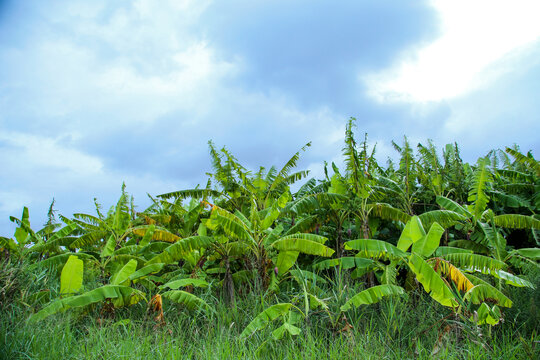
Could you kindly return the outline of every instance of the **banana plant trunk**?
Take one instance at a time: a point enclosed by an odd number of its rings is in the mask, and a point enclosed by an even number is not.
[[[342,230],[341,221],[338,225],[337,232],[336,251],[337,256],[339,259],[342,255]]]
[[[234,284],[231,273],[230,268],[230,264],[229,259],[227,256],[225,259],[225,276],[223,282],[223,289],[225,297],[226,300],[229,305],[233,305],[235,301],[235,297]]]
[[[270,279],[268,275],[268,266],[269,262],[263,245],[262,244],[259,248],[259,258],[257,262],[258,271],[259,275],[259,278],[261,282],[262,290],[266,290],[268,287],[270,283]]]

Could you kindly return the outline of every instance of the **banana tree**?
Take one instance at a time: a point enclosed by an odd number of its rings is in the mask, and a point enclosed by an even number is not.
[[[396,273],[399,267],[406,267],[434,300],[458,313],[463,309],[470,310],[472,304],[479,305],[484,302],[494,301],[498,306],[509,307],[513,304],[500,290],[473,274],[477,272],[493,276],[498,280],[502,277],[509,285],[534,287],[528,281],[505,271],[507,264],[495,258],[476,254],[469,250],[444,246],[440,246],[440,240],[445,228],[434,222],[426,233],[419,218],[415,216],[406,225],[396,245],[373,239],[361,239],[349,241],[345,245],[346,249],[357,251],[356,257],[364,258],[373,261],[373,266],[367,271],[381,271],[379,278],[383,283],[392,284],[397,283]],[[390,264],[381,263],[381,259]]]
[[[212,209],[212,214],[205,224],[208,228],[216,232],[220,231],[229,238],[228,247],[236,245],[236,241],[243,245],[249,255],[247,261],[251,256],[261,284],[265,289],[269,284],[270,276],[268,271],[272,263],[277,270],[278,275],[282,275],[293,266],[300,253],[319,256],[331,256],[334,251],[324,245],[326,238],[313,234],[283,232],[283,227],[279,225],[272,227],[290,198],[289,192],[284,192],[280,197],[272,202],[269,208],[258,211],[254,202],[247,217],[239,211],[232,213],[215,205]],[[275,258],[271,255],[279,252]]]
[[[137,270],[138,264],[136,260],[132,259],[110,276],[109,283],[92,290],[86,291],[83,286],[84,262],[76,254],[70,256],[62,269],[60,279],[60,297],[49,304],[28,319],[32,322],[41,321],[47,317],[72,308],[81,308],[100,303],[109,305],[114,309],[134,305],[146,299],[145,293],[133,286],[136,282],[140,285],[147,284],[143,280],[153,274],[158,273],[164,269],[164,263],[150,263]],[[202,287],[209,286],[206,282],[195,279],[185,279],[168,282],[159,289],[164,291],[153,296],[161,302],[161,296],[174,302],[182,304],[189,309],[201,309],[205,311],[212,310],[211,306],[198,297],[179,288],[191,285]]]
[[[63,251],[61,246],[66,246],[76,238],[70,236],[76,232],[77,226],[73,224],[68,223],[64,226],[54,221],[53,216],[53,210],[54,200],[49,209],[49,220],[45,226],[38,231],[33,231],[30,225],[28,208],[24,206],[21,220],[12,216],[10,220],[18,225],[14,234],[14,238],[0,238],[0,245],[12,253],[20,257],[27,256],[33,256],[40,260],[45,252],[47,257]]]
[[[493,174],[489,167],[489,162],[487,158],[479,159],[478,164],[473,174],[468,199],[470,204],[463,206],[448,198],[440,196],[436,198],[437,205],[449,213],[459,216],[463,219],[456,221],[456,230],[466,233],[466,239],[461,239],[450,242],[450,245],[472,250],[478,253],[490,255],[500,261],[519,264],[522,260],[537,265],[535,259],[524,256],[515,251],[508,251],[505,237],[501,233],[500,228],[511,229],[522,229],[531,230],[533,234],[540,229],[540,221],[533,216],[518,214],[505,214],[497,215],[487,206],[490,201],[489,191],[493,183]],[[523,253],[534,253],[535,249],[525,249]]]

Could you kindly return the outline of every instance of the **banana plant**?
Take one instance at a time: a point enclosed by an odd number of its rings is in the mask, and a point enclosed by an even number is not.
[[[62,270],[60,280],[60,292],[61,298],[54,300],[38,312],[32,315],[29,319],[30,323],[40,321],[56,313],[65,311],[71,308],[79,308],[106,301],[112,301],[116,307],[133,305],[146,298],[141,291],[126,285],[127,277],[130,270],[133,266],[129,263],[116,274],[110,284],[99,287],[90,291],[82,292],[83,286],[84,262],[75,255],[70,255]]]
[[[397,267],[406,267],[434,300],[456,312],[460,312],[462,308],[470,309],[471,304],[479,305],[486,301],[495,301],[499,306],[510,307],[513,303],[500,290],[473,274],[479,272],[492,276],[498,279],[503,278],[509,285],[533,287],[531,283],[517,276],[504,271],[508,267],[505,263],[495,258],[476,254],[471,251],[458,248],[440,246],[440,240],[444,230],[438,223],[433,223],[427,233],[424,229],[419,218],[415,216],[406,225],[398,241],[396,246],[382,241],[371,239],[361,239],[349,241],[345,244],[346,249],[358,251],[356,256],[374,261],[373,270],[381,270],[380,278],[384,284],[396,284]],[[380,263],[380,259],[386,260],[389,264]]]
[[[365,290],[355,295],[340,307],[340,313],[334,316],[330,313],[328,304],[324,301],[311,294],[304,288],[304,293],[295,298],[297,299],[304,298],[304,312],[293,303],[281,303],[273,305],[269,307],[257,315],[246,327],[239,336],[244,339],[265,328],[272,322],[280,318],[283,324],[275,329],[272,333],[273,338],[277,340],[282,339],[284,335],[297,336],[303,331],[299,326],[300,321],[308,319],[309,311],[321,308],[328,314],[332,328],[336,328],[338,323],[342,317],[342,313],[358,307],[362,305],[368,305],[377,303],[387,296],[402,296],[405,292],[401,287],[393,285],[380,285]]]
[[[49,209],[49,220],[45,226],[37,232],[31,229],[29,218],[29,211],[27,207],[24,207],[21,219],[16,218],[12,216],[10,220],[18,225],[14,234],[14,238],[1,238],[0,245],[19,257],[26,256],[34,256],[40,259],[45,252],[49,256],[63,251],[61,247],[67,245],[75,238],[70,236],[76,232],[77,226],[73,224],[67,223],[64,227],[60,224],[53,221],[53,210],[54,200]]]
[[[314,234],[300,233],[283,233],[283,226],[272,227],[290,198],[289,192],[284,192],[280,197],[272,202],[269,208],[258,211],[254,202],[247,217],[239,211],[232,213],[215,205],[213,206],[210,218],[206,221],[205,225],[214,232],[221,231],[228,237],[229,241],[239,241],[251,255],[260,280],[265,289],[269,283],[269,267],[273,261],[279,275],[285,274],[294,264],[300,253],[311,255],[328,257],[332,255],[334,251],[324,245],[327,239]],[[277,258],[273,260],[271,254],[277,251]],[[237,243],[233,242],[228,245]]]
[[[515,251],[507,252],[506,240],[498,228],[513,229],[526,229],[531,230],[533,234],[540,229],[540,221],[533,216],[518,214],[507,214],[495,215],[493,211],[487,207],[490,200],[488,191],[491,187],[493,182],[493,175],[489,167],[489,162],[487,158],[480,159],[472,177],[471,186],[468,199],[470,204],[463,206],[446,197],[440,196],[436,198],[437,204],[447,212],[456,218],[456,229],[466,233],[466,239],[459,239],[451,242],[450,245],[471,250],[475,252],[492,256],[500,261],[513,263],[519,266],[522,260],[537,266],[536,260],[523,255],[523,253],[535,253],[536,249],[525,249],[521,254]]]
[[[163,270],[166,264],[151,262],[147,265],[137,269],[138,263],[135,259],[131,259],[112,274],[107,284],[83,293],[84,262],[76,254],[70,256],[62,269],[60,279],[60,298],[53,301],[38,312],[30,317],[29,321],[33,322],[40,321],[56,313],[65,311],[71,308],[84,307],[99,303],[109,302],[116,308],[130,306],[138,303],[142,300],[146,300],[145,294],[132,286],[136,283],[143,285],[148,283],[142,281],[146,278]],[[200,298],[188,292],[178,289],[182,287],[190,286],[207,287],[208,283],[198,279],[180,279],[178,280],[170,281],[160,287],[163,292],[158,295],[185,306],[189,309],[201,309],[205,311],[214,310],[207,303]]]

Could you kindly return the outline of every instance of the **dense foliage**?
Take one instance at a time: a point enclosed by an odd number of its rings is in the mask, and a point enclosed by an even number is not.
[[[144,307],[152,316],[151,322],[157,329],[166,327],[168,308],[186,312],[189,318],[219,318],[223,308],[237,309],[254,297],[263,305],[241,328],[238,338],[244,341],[265,328],[271,329],[271,342],[312,332],[313,327],[321,327],[336,335],[353,336],[359,325],[358,311],[378,302],[387,316],[393,318],[392,304],[406,304],[429,319],[428,311],[441,315],[428,330],[436,335],[433,353],[440,352],[443,341],[475,338],[484,346],[491,346],[480,335],[500,324],[516,300],[511,297],[513,287],[534,289],[538,278],[540,223],[540,162],[516,148],[492,151],[472,165],[462,161],[457,143],[445,146],[441,157],[433,143],[418,144],[416,151],[405,138],[401,145],[394,143],[400,162],[380,166],[366,140],[359,143],[354,136],[355,119],[348,120],[343,151],[345,168],[325,164],[325,179],[310,179],[308,172],[294,170],[308,143],[282,167],[249,171],[225,148],[219,150],[209,142],[213,170],[204,188],[181,190],[152,197],[152,206],[139,213],[123,185],[119,201],[105,213],[96,200],[96,214],[75,213],[71,218],[56,215],[51,203],[47,224],[40,231],[31,228],[27,207],[20,218],[10,218],[18,225],[13,238],[0,237],[2,256],[2,304],[18,301],[32,311],[27,324],[39,323],[68,310],[80,321],[93,315],[100,323],[110,318],[120,325],[128,307]],[[14,271],[22,266],[32,277],[32,285],[14,282]],[[533,324],[532,333],[535,338],[538,331]]]

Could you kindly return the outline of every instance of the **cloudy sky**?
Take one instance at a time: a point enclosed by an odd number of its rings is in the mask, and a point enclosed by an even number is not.
[[[14,228],[8,215],[20,216],[23,205],[29,207],[33,228],[40,229],[53,196],[59,213],[92,212],[94,196],[107,208],[117,200],[123,180],[141,210],[148,204],[146,193],[154,195],[194,186],[205,181],[204,173],[210,169],[207,143],[211,138],[217,146],[226,146],[248,167],[280,165],[309,140],[314,144],[303,156],[302,166],[320,175],[322,161],[339,160],[345,122],[351,115],[358,119],[357,135],[368,132],[370,141],[377,144],[381,160],[393,155],[390,143],[407,135],[414,145],[432,138],[439,147],[457,140],[468,162],[494,148],[517,144],[537,155],[540,150],[540,2],[533,0],[340,1],[304,0],[297,1],[125,0],[49,0],[0,0],[0,235],[11,236]]]

